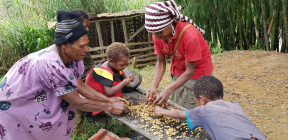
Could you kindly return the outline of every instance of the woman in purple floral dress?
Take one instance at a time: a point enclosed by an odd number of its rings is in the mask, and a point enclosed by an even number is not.
[[[81,77],[84,71],[83,59],[88,51],[87,45],[89,41],[87,36],[87,32],[81,22],[82,18],[79,14],[74,11],[59,11],[57,14],[57,27],[55,31],[55,44],[37,52],[28,55],[17,62],[11,68],[0,83],[0,140],[14,140],[18,139],[25,140],[38,140],[42,139],[65,140],[69,140],[74,127],[76,109],[92,112],[99,111],[108,111],[116,114],[120,114],[126,111],[128,107],[117,98],[109,98],[101,94],[82,82]],[[94,100],[83,99],[79,96],[79,93],[88,98]]]

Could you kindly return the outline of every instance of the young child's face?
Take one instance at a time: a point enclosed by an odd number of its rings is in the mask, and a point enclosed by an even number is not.
[[[129,60],[129,57],[127,56],[120,55],[118,60],[116,61],[112,61],[114,60],[110,61],[111,65],[113,68],[114,69],[117,71],[123,71],[126,67]]]

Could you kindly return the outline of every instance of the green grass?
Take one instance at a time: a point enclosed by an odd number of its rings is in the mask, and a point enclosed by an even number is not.
[[[138,69],[140,68],[134,68],[128,67],[128,68],[138,72],[141,74],[142,78],[142,82],[140,86],[141,86],[146,89],[149,89],[152,85],[152,83],[155,71],[155,65],[149,66],[148,64],[148,66]],[[167,63],[166,66],[166,70],[162,79],[159,85],[158,89],[158,93],[162,91],[165,87],[169,86],[172,82],[171,76],[170,73],[170,63]]]
[[[110,131],[120,137],[127,137],[132,135],[132,129],[118,121],[114,118],[104,118],[99,121],[95,122],[94,123],[92,119],[85,117],[84,117],[83,121],[77,126],[75,128],[70,139],[71,140],[86,140],[93,136],[95,134],[102,128]]]
[[[49,46],[53,44],[54,34],[55,27],[49,30],[47,26],[47,22],[54,20],[58,10],[67,10],[82,9],[89,13],[109,13],[122,12],[127,10],[140,9],[144,9],[146,5],[160,0],[150,0],[149,3],[145,0],[77,0],[43,0],[39,1],[35,0],[0,0],[0,59],[6,61],[0,61],[0,75],[6,73],[7,71],[16,61],[30,53],[34,52]]]
[[[0,80],[1,82],[4,77],[4,75],[0,75]]]

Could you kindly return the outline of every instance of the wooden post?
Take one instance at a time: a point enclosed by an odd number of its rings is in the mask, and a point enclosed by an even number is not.
[[[135,68],[137,63],[137,58],[135,57],[133,57],[132,64],[132,68]]]
[[[127,29],[125,21],[125,19],[123,19],[122,22],[123,29],[125,41],[125,44],[128,44],[128,40]]]
[[[150,32],[148,32],[148,39],[149,47],[151,47],[151,43],[150,43],[152,40],[152,36]],[[150,52],[153,52],[153,50],[150,50]]]
[[[110,20],[111,31],[111,35],[112,43],[116,42],[115,41],[115,37],[114,30],[113,19],[111,22]]]
[[[98,22],[96,22],[96,26],[98,37],[99,43],[99,47],[103,47],[104,45],[103,46],[103,41],[100,27],[100,23]],[[101,50],[101,54],[104,54],[104,50],[102,48]],[[105,60],[105,58],[103,55],[102,60]]]

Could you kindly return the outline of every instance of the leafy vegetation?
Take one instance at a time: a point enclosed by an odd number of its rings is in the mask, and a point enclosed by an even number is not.
[[[149,4],[147,0],[124,0],[126,1],[118,0],[51,0],[40,0],[42,1],[34,0],[0,0],[0,9],[4,9],[0,11],[0,70],[0,74],[5,74],[8,70],[16,61],[30,53],[34,52],[49,46],[49,45],[53,44],[54,34],[55,27],[49,30],[47,26],[48,21],[54,20],[58,10],[67,10],[82,9],[90,13],[106,13],[121,12],[127,10],[138,9],[142,9]],[[154,2],[159,0],[150,0],[150,3]]]
[[[181,13],[193,19],[194,22],[206,31],[204,36],[207,41],[212,43],[212,48],[217,48],[217,44],[221,44],[221,48],[225,50],[238,49],[248,50],[252,46],[258,46],[257,49],[261,48],[266,50],[287,52],[288,44],[287,4],[287,0],[200,0],[174,0],[179,4],[183,6]],[[282,48],[281,51],[279,43],[282,38]]]
[[[3,77],[1,74],[0,76],[0,80],[1,82],[4,77],[4,74]]]

